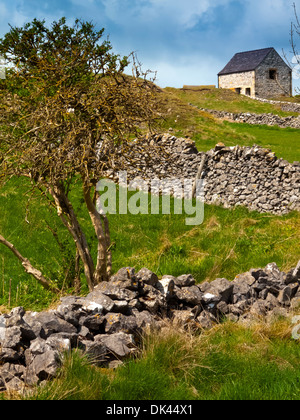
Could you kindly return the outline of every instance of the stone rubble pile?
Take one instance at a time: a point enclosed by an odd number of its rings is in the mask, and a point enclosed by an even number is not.
[[[62,361],[62,354],[76,348],[88,356],[92,363],[112,368],[117,366],[126,358],[136,354],[144,331],[148,329],[159,329],[165,324],[165,320],[171,320],[177,328],[208,329],[227,318],[237,322],[244,322],[266,316],[287,316],[300,307],[300,260],[298,265],[287,273],[281,272],[275,263],[268,264],[264,269],[254,269],[239,275],[232,281],[222,278],[196,285],[194,277],[190,274],[177,277],[166,275],[159,279],[156,274],[145,268],[136,273],[134,268],[128,267],[122,268],[107,282],[100,283],[87,297],[69,296],[61,298],[61,302],[56,309],[42,312],[25,312],[22,307],[15,308],[8,314],[0,315],[0,391],[19,391],[56,376]]]
[[[277,158],[272,151],[258,146],[246,147],[237,146],[231,147],[225,147],[221,142],[213,149],[205,153],[197,151],[194,141],[184,138],[177,138],[170,134],[156,134],[141,142],[133,142],[125,153],[120,153],[120,161],[127,172],[128,180],[136,180],[137,185],[142,179],[148,182],[148,191],[150,192],[150,182],[155,178],[169,180],[171,186],[174,179],[180,180],[183,186],[184,178],[193,181],[196,176],[203,154],[206,158],[202,178],[204,182],[203,198],[206,203],[222,205],[228,208],[238,205],[246,206],[251,210],[276,214],[283,214],[300,209],[300,162],[291,163],[281,158]],[[107,177],[118,183],[118,172],[111,167],[107,172]],[[166,191],[169,184],[166,182]],[[115,165],[119,168],[122,165]]]

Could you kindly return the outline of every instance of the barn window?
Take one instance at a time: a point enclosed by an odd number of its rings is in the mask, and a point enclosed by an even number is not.
[[[241,94],[241,88],[235,88],[235,92],[238,94]]]
[[[251,96],[251,88],[246,88],[245,90],[245,94],[249,96]]]
[[[269,79],[274,80],[278,79],[277,78],[277,70],[275,69],[270,69],[269,72]]]

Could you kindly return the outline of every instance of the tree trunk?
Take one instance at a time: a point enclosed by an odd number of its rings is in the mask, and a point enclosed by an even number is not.
[[[80,294],[81,290],[80,273],[80,256],[78,251],[76,248],[75,266],[75,271],[74,286],[75,292],[77,295]]]
[[[192,188],[192,192],[191,197],[192,199],[195,198],[196,191],[197,187],[197,182],[201,177],[203,170],[206,159],[206,155],[205,152],[202,156],[200,164],[198,168],[197,174],[194,181]]]
[[[95,232],[97,239],[98,243],[97,252],[97,262],[95,271],[94,275],[94,279],[95,285],[102,281],[107,281],[109,277],[107,264],[108,262],[108,245],[107,241],[109,240],[108,221],[105,215],[102,215],[98,212],[94,201],[91,197],[91,187],[84,184],[83,191],[84,197],[89,213]],[[102,220],[104,220],[104,224],[108,227],[104,230],[102,224]]]
[[[50,186],[49,191],[55,201],[56,206],[58,215],[69,232],[73,238],[80,257],[83,263],[84,271],[88,286],[90,291],[92,291],[94,287],[94,278],[95,268],[94,264],[84,233],[81,228],[78,221],[71,203],[68,199],[62,187],[56,187],[51,188]]]
[[[112,255],[110,247],[111,245],[110,235],[109,224],[107,216],[104,214],[100,216],[103,218],[104,229],[105,231],[106,244],[107,260],[107,274],[109,278],[111,276],[112,266]]]

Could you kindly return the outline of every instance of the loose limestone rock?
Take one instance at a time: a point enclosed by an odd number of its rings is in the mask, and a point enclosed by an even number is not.
[[[136,354],[145,331],[154,332],[165,327],[165,321],[172,322],[175,327],[193,330],[212,328],[218,323],[227,318],[235,322],[249,323],[254,319],[272,320],[275,316],[286,316],[300,309],[300,289],[299,262],[296,267],[290,270],[287,274],[281,271],[274,262],[263,268],[252,269],[235,277],[233,281],[222,278],[196,285],[194,278],[189,274],[178,276],[165,276],[157,281],[157,276],[145,268],[135,275],[134,269],[126,267],[118,272],[111,282],[104,282],[96,286],[94,291],[83,297],[71,296],[63,297],[56,310],[40,312],[27,312],[21,307],[15,308],[8,314],[0,314],[0,391],[9,390],[21,390],[55,376],[61,364],[63,354],[77,348],[86,354],[92,363],[113,368],[117,367],[126,358]]]

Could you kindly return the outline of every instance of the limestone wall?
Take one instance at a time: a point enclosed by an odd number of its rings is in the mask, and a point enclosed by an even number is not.
[[[291,128],[300,129],[300,116],[294,117],[296,116],[281,117],[275,114],[270,113],[266,113],[260,114],[245,112],[247,113],[234,113],[225,111],[211,110],[212,109],[198,108],[213,115],[218,118],[229,121],[234,122],[251,124],[256,125],[260,125],[277,126],[281,128]],[[291,105],[297,105],[296,103]]]
[[[108,169],[107,175],[118,183],[118,172],[121,167],[127,171],[128,180],[141,179],[151,181],[154,177],[175,179],[195,179],[203,154],[205,154],[206,160],[202,177],[205,181],[204,192],[204,199],[206,203],[218,204],[227,207],[233,207],[237,205],[241,205],[260,212],[269,212],[273,214],[284,214],[294,210],[300,210],[300,162],[291,163],[281,158],[277,158],[272,151],[258,146],[246,147],[237,146],[229,147],[219,144],[213,149],[205,153],[198,152],[193,141],[182,138],[177,138],[169,134],[158,134],[140,142],[133,142],[130,148],[126,150],[126,154],[120,151],[120,161],[116,170]]]
[[[247,71],[249,72],[245,72],[223,75],[219,76],[219,87],[221,88],[228,89],[241,88],[240,94],[247,94],[246,89],[250,87],[250,95],[254,95],[255,89],[255,72],[253,71]]]
[[[291,71],[289,68],[277,53],[276,51],[272,51],[266,58],[260,66],[256,69],[255,76],[255,95],[260,97],[267,98],[285,95],[290,95],[292,92]],[[269,69],[276,69],[276,73],[277,75],[275,80],[270,79],[269,74]]]

